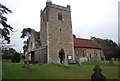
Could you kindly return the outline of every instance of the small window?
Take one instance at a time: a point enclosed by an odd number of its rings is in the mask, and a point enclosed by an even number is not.
[[[86,57],[86,50],[84,48],[83,53],[83,57]]]
[[[91,54],[89,55],[90,57],[91,59]]]
[[[43,15],[43,23],[45,19]]]
[[[76,56],[80,55],[78,53],[78,48],[75,48],[75,52]]]
[[[58,20],[62,20],[62,15],[59,11],[58,16]]]
[[[97,51],[95,49],[94,54],[95,58],[97,55]]]
[[[60,35],[62,33],[62,29],[60,29]]]

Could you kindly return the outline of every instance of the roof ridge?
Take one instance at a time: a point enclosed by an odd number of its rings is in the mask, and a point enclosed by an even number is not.
[[[86,40],[90,40],[91,41],[93,39],[89,39],[81,38],[75,38],[77,39]]]

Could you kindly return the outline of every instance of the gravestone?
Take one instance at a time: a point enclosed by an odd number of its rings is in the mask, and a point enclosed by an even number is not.
[[[119,61],[118,57],[117,59],[116,57],[116,61]]]
[[[109,59],[109,63],[112,64],[114,64],[112,63],[116,60],[113,58],[112,57],[110,61]]]
[[[64,65],[64,67],[68,67],[68,60],[66,59],[64,59],[64,63],[63,61]]]
[[[81,57],[78,59],[78,63],[79,61],[84,62],[88,61],[88,58],[86,57]]]
[[[60,59],[59,57],[58,59],[57,59],[55,64],[61,64]]]
[[[81,66],[82,65],[80,57],[78,61],[79,66]]]
[[[112,61],[115,61],[115,58],[111,58]]]
[[[32,64],[29,64],[28,67],[29,71],[33,70],[32,69]]]
[[[91,76],[92,81],[106,81],[106,77],[101,73],[102,71],[102,70],[97,64],[94,69],[94,72]]]

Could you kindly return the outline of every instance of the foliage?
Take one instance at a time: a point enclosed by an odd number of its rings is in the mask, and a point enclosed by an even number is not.
[[[16,51],[13,55],[12,60],[13,63],[19,63],[21,59],[21,54],[20,54],[17,52]]]
[[[28,33],[30,36],[32,29],[30,28],[24,28],[21,33],[22,33],[22,36],[19,38],[25,38],[27,35],[28,37]]]
[[[22,33],[21,37],[19,38],[25,38],[27,36],[29,35],[27,34],[31,35],[32,29],[30,28],[24,28],[21,33]],[[22,43],[24,43],[23,49],[24,51],[24,55],[26,51],[27,52],[28,49],[29,39],[28,39]]]
[[[73,34],[73,38],[76,38],[76,36],[77,35]]]
[[[28,51],[28,49],[29,39],[28,39],[22,43],[24,43],[23,49],[24,51],[24,53]]]
[[[2,51],[3,55],[2,56],[3,59],[11,59],[13,55],[16,51],[15,49],[11,48],[3,50]]]
[[[13,29],[13,27],[12,27],[8,24],[7,23],[7,18],[2,15],[5,14],[12,13],[12,11],[5,6],[1,4],[0,5],[0,23],[3,27],[4,28],[0,28],[0,32],[1,30],[0,34],[4,39],[2,42],[6,40],[8,44],[9,42],[10,44],[10,37],[7,35],[10,35],[10,31],[14,30]]]
[[[95,41],[100,45],[101,45],[102,49],[104,53],[104,55],[105,55],[107,60],[110,60],[112,56],[113,57],[118,58],[119,57],[118,54],[119,51],[118,50],[119,48],[117,44],[110,39],[104,39],[93,37],[90,38]]]

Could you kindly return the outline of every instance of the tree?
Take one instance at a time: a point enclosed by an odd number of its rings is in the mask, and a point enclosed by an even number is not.
[[[24,28],[21,33],[22,33],[22,34],[20,38],[24,38],[31,35],[32,29],[30,28]],[[28,39],[22,43],[24,43],[23,49],[24,51],[24,55],[26,51],[27,52],[28,49],[29,39]]]
[[[22,33],[22,36],[19,38],[24,38],[29,35],[31,34],[32,29],[30,28],[24,28],[21,33]]]
[[[15,52],[12,57],[12,62],[15,63],[19,63],[21,59],[21,54],[17,52]]]
[[[27,40],[23,42],[24,44],[23,49],[25,54],[26,51],[27,53],[28,48],[29,40],[28,38]]]
[[[107,60],[110,60],[113,56],[115,58],[119,58],[119,52],[118,54],[119,50],[118,52],[119,48],[118,45],[110,39],[104,39],[93,37],[90,38],[95,41],[100,45],[101,45],[102,49]]]
[[[7,49],[3,49],[2,52],[3,53],[2,58],[5,59],[11,59],[11,58],[16,51],[15,49],[11,48]]]
[[[0,5],[0,23],[3,27],[4,28],[0,28],[0,34],[3,39],[2,42],[7,41],[7,43],[10,43],[10,37],[7,35],[10,35],[10,31],[14,30],[13,29],[13,27],[12,27],[8,24],[7,23],[7,18],[2,15],[6,14],[11,13],[13,12],[5,6],[1,4]]]

